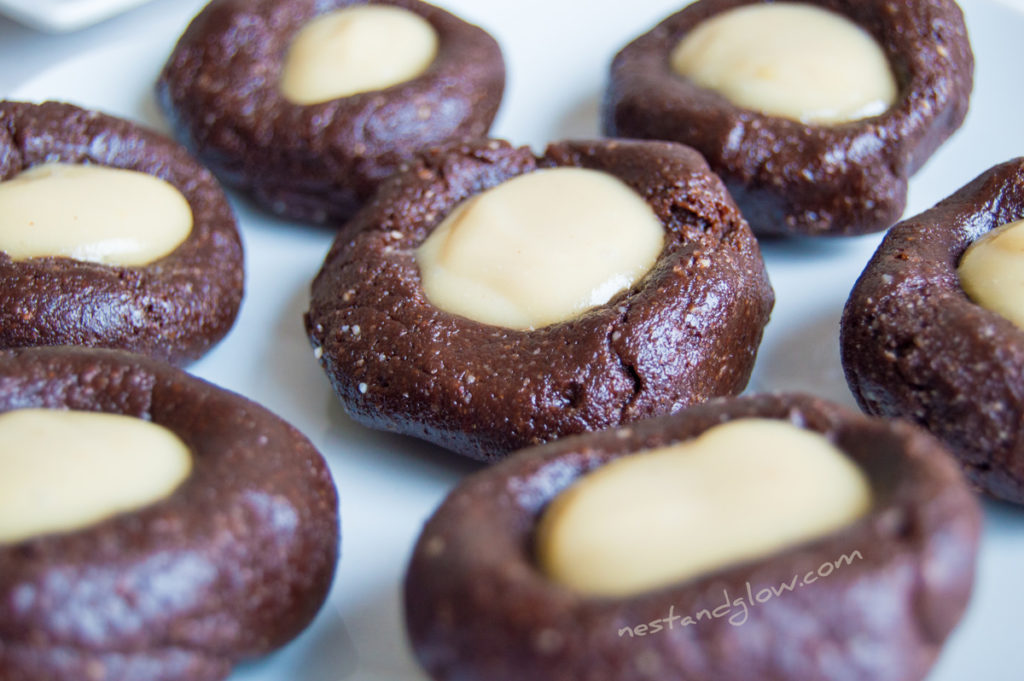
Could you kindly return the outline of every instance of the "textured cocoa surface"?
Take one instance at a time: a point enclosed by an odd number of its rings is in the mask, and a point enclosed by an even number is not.
[[[351,416],[369,426],[419,437],[475,459],[494,460],[518,448],[568,434],[598,429],[677,410],[719,395],[735,394],[745,388],[774,299],[755,238],[722,185],[694,150],[673,143],[609,141],[552,144],[540,158],[529,150],[493,140],[431,151],[383,188],[376,198],[340,232],[313,286],[306,327],[332,384]],[[666,245],[651,272],[635,286],[574,319],[530,331],[518,331],[477,322],[439,310],[425,298],[413,252],[456,205],[475,194],[521,174],[553,166],[578,166],[609,172],[643,196],[666,227]]]
[[[168,182],[181,192],[191,207],[194,223],[191,233],[177,249],[148,265],[123,267],[52,257],[15,261],[0,251],[0,348],[45,345],[79,345],[130,350],[182,365],[202,356],[232,328],[242,299],[244,278],[242,245],[230,205],[214,178],[173,141],[129,122],[67,104],[48,102],[41,105],[0,101],[0,181],[11,178],[30,167],[49,162],[102,165],[148,173]]]
[[[405,582],[406,625],[415,655],[437,681],[655,681],[782,681],[830,679],[836,681],[918,681],[926,675],[945,639],[962,615],[972,587],[982,513],[948,452],[937,440],[910,424],[873,419],[812,397],[775,395],[716,400],[672,416],[643,421],[622,429],[571,437],[524,451],[463,481],[428,522],[414,551]],[[875,499],[870,513],[841,531],[750,562],[729,566],[683,583],[624,598],[588,597],[548,579],[536,565],[533,553],[535,527],[548,503],[581,476],[620,456],[689,439],[722,422],[743,417],[775,418],[824,434],[864,470],[872,485]],[[735,601],[763,589],[790,582],[856,551],[860,556],[818,580],[751,606],[742,622]],[[674,615],[683,617],[720,607],[729,599],[735,606],[717,618],[707,617],[683,627],[680,620],[642,637],[619,632]]]
[[[336,9],[366,3],[362,0],[213,0],[189,25],[166,64],[157,85],[158,97],[179,139],[227,184],[245,192],[254,202],[269,211],[296,220],[337,225],[348,219],[398,167],[418,150],[444,142],[485,136],[501,102],[506,77],[499,45],[485,31],[431,5],[413,0],[383,0],[370,3],[403,7],[425,18],[439,34],[439,53],[426,72],[414,79],[383,90],[358,94],[308,106],[293,104],[283,97],[278,86],[287,50],[295,34],[312,19]]]
[[[726,184],[756,233],[772,235],[852,235],[886,229],[900,219],[906,203],[907,180],[964,121],[973,84],[973,58],[961,9],[951,0],[813,0],[812,4],[844,15],[874,36],[890,61],[899,90],[896,103],[882,115],[831,127],[806,124],[738,107],[718,93],[698,86],[673,72],[668,56],[680,40],[707,18],[759,0],[698,0],[625,47],[614,59],[604,103],[603,124],[608,135],[678,141],[698,149]]]
[[[868,413],[901,417],[917,422],[945,442],[958,457],[969,479],[980,489],[997,498],[1024,505],[1024,333],[1013,323],[971,301],[960,286],[957,269],[961,256],[974,240],[999,225],[1024,219],[1024,159],[1016,159],[990,169],[934,207],[893,227],[854,287],[843,314],[841,339],[842,358],[847,380],[860,406]]]
[[[193,452],[193,472],[167,499],[73,532],[51,534],[0,547],[0,679],[7,681],[210,681],[226,677],[235,662],[269,652],[295,637],[311,620],[327,596],[338,553],[338,508],[335,488],[323,459],[305,437],[262,407],[154,360],[118,351],[71,348],[38,348],[0,351],[0,411],[32,407],[108,412],[146,419],[172,430]]]

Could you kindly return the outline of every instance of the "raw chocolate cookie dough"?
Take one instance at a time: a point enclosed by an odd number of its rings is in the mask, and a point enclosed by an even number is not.
[[[180,364],[199,358],[229,331],[237,315],[243,292],[243,250],[231,208],[215,179],[174,142],[129,122],[66,104],[0,102],[0,348],[45,345],[86,345],[130,350]]]
[[[339,234],[314,284],[306,326],[316,353],[349,414],[364,425],[416,436],[478,460],[493,460],[523,446],[672,411],[716,396],[739,393],[746,385],[774,299],[756,241],[721,183],[694,150],[673,143],[612,141],[551,144],[541,158],[497,140],[432,150],[391,181]],[[469,296],[465,307],[453,307],[425,291],[427,258],[433,250],[449,268],[430,267],[435,279],[451,278],[449,289]],[[626,251],[637,256],[623,276],[590,277]],[[547,206],[518,224],[510,217],[538,206]],[[606,210],[620,221],[609,227],[598,220]],[[433,237],[448,226],[453,230],[434,246]],[[577,288],[583,299],[565,300],[567,290]],[[599,190],[581,194],[576,179]],[[550,229],[536,227],[553,216],[557,217]],[[541,184],[537,200],[526,193]],[[580,210],[583,222],[564,214]]]
[[[338,550],[338,514],[335,488],[322,458],[305,437],[263,408],[162,363],[120,351],[64,348],[0,350],[0,433],[5,441],[0,467],[0,678],[57,681],[212,681],[226,677],[235,663],[281,647],[307,626],[324,601],[334,573]]]
[[[848,382],[861,407],[869,413],[901,417],[916,421],[944,441],[956,453],[970,480],[993,497],[1024,504],[1024,378],[1024,332],[1012,319],[1015,304],[1019,319],[1021,248],[1014,245],[1014,232],[999,228],[1024,219],[1024,160],[1018,159],[992,168],[935,207],[894,227],[862,274],[847,303],[842,322],[842,358]],[[1006,278],[998,280],[1001,257],[1010,259],[1009,267],[1001,266]],[[979,271],[997,276],[992,288]],[[1010,306],[999,307],[1000,298]]]
[[[697,148],[722,178],[756,233],[776,235],[852,235],[886,229],[898,220],[906,204],[907,180],[963,121],[972,87],[973,59],[961,11],[952,0],[817,0],[807,3],[766,3],[753,0],[698,0],[625,47],[614,59],[603,114],[605,132],[611,136],[675,140]]]
[[[506,76],[499,46],[486,32],[442,10],[416,0],[213,0],[190,24],[167,63],[157,85],[158,96],[179,138],[226,183],[247,193],[261,207],[288,218],[317,223],[342,223],[366,202],[380,184],[417,150],[444,142],[485,136],[498,108]]]
[[[557,679],[771,681],[836,678],[917,681],[924,677],[967,604],[973,581],[981,514],[952,459],[938,441],[908,423],[878,421],[808,396],[765,396],[712,401],[677,414],[618,429],[567,438],[516,454],[460,483],[425,526],[405,577],[406,627],[419,663],[438,681],[553,681]]]

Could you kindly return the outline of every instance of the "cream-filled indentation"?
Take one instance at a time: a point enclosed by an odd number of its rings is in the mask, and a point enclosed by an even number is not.
[[[717,91],[735,104],[750,109],[811,124],[832,125],[882,114],[895,102],[897,87],[891,66],[881,46],[863,29],[842,15],[809,4],[780,2],[746,5],[708,18],[682,39],[671,54],[671,64],[676,72],[702,87]]]
[[[646,202],[628,186],[608,173],[578,168],[560,168],[535,171],[508,181],[459,204],[415,253],[427,299],[440,309],[488,324],[515,329],[532,329],[572,319],[591,307],[604,304],[621,291],[630,288],[650,271],[662,251],[665,237],[663,225]]]
[[[187,446],[170,430],[141,419],[113,414],[45,409],[24,409],[0,413],[0,543],[14,543],[42,535],[79,530],[121,513],[133,511],[166,498],[188,477],[192,469],[192,455]]]
[[[737,563],[767,557],[791,546],[836,532],[867,513],[873,496],[865,474],[823,436],[778,420],[742,419],[714,427],[693,440],[620,458],[587,475],[556,497],[542,516],[537,533],[537,557],[542,568],[551,578],[587,594],[622,597],[679,582]]]
[[[145,265],[169,254],[184,242],[192,230],[193,216],[188,201],[174,186],[149,174],[104,166],[49,163],[33,167],[0,184],[0,249],[14,260],[61,256],[83,261],[122,266]]]
[[[424,73],[436,57],[439,42],[437,32],[427,20],[415,13],[399,7],[384,5],[361,5],[334,11],[314,19],[299,31],[292,43],[286,56],[279,86],[284,97],[295,104],[310,105],[369,91],[381,90],[413,79]]]
[[[997,227],[975,241],[962,256],[958,269],[961,287],[972,300],[983,307],[999,314],[1024,330],[1024,221],[1018,221]]]

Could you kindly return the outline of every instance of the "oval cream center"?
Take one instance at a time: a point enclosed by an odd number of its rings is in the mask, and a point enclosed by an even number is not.
[[[879,44],[863,29],[842,15],[807,4],[782,2],[747,5],[708,18],[682,39],[671,54],[671,64],[676,72],[704,88],[717,91],[738,106],[811,124],[837,124],[881,114],[894,103],[897,93],[896,81],[886,55]]]
[[[833,533],[866,514],[871,504],[871,489],[863,472],[823,436],[774,419],[742,419],[711,428],[697,438],[676,445],[619,458],[585,476],[555,498],[541,518],[537,536],[537,554],[542,569],[555,580],[586,593],[605,596],[625,596],[676,583],[741,562],[766,557],[797,544]]]
[[[1024,330],[1024,221],[1017,221],[996,228],[976,240],[966,251],[961,259],[958,270],[961,286],[970,299],[983,307],[999,314]]]
[[[0,184],[0,249],[14,260],[58,256],[84,261],[123,266],[145,265],[169,254],[181,245],[191,232],[193,221],[192,210],[183,195],[169,183],[145,173],[102,166],[49,163],[33,167]]]
[[[138,509],[166,498],[188,477],[192,468],[192,455],[187,446],[170,430],[141,419],[114,414],[46,409],[25,409],[0,413],[0,544],[18,542],[41,535],[79,530],[118,514]]]
[[[279,87],[284,97],[295,104],[310,105],[363,92],[381,90],[415,78],[422,74],[435,59],[438,49],[438,36],[432,25],[418,14],[402,8],[385,5],[360,5],[331,12],[314,19],[298,32],[286,55]]]
[[[419,248],[416,255],[426,296],[437,308],[488,324],[516,329],[530,329],[572,319],[587,309],[603,304],[644,277],[658,259],[664,244],[664,227],[648,204],[629,187],[608,173],[578,168],[556,168],[524,174],[477,195],[456,207]]]

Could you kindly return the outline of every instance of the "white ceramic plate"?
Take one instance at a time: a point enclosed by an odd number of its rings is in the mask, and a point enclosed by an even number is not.
[[[301,325],[311,281],[332,239],[325,231],[289,224],[264,216],[233,196],[247,248],[248,291],[238,323],[227,339],[191,371],[265,404],[304,431],[325,454],[336,477],[342,498],[343,558],[331,598],[312,628],[282,652],[238,669],[232,681],[423,681],[403,636],[400,594],[401,578],[419,528],[454,483],[477,466],[424,443],[364,429],[346,418],[313,358]],[[509,67],[509,88],[494,134],[540,148],[549,140],[598,135],[598,104],[612,55],[624,44],[678,7],[678,0],[592,0],[582,13],[578,0],[520,0],[514,3],[447,0],[445,6],[491,31],[502,44]],[[852,405],[838,361],[838,319],[847,294],[881,237],[840,240],[768,242],[763,249],[778,299],[750,389],[754,390],[800,389]],[[917,213],[992,165],[1024,152],[1024,131],[1019,118],[1024,106],[1016,48],[1024,31],[1024,16],[986,0],[964,1],[977,58],[976,89],[967,123],[912,182],[910,211]],[[989,502],[977,589],[967,616],[946,647],[930,681],[1020,681],[1024,662],[1024,577],[1024,511]],[[64,62],[23,84],[13,96],[28,99],[64,99],[165,127],[150,91],[155,75],[183,26],[166,26]]]
[[[150,0],[0,0],[0,12],[26,25],[50,32],[64,32],[79,29],[96,23],[149,1]]]

